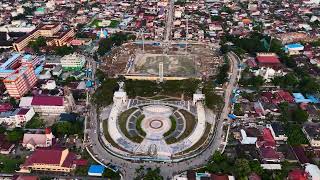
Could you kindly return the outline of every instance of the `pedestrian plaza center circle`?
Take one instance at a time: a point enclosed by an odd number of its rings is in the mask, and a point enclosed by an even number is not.
[[[150,127],[154,129],[158,129],[162,127],[163,126],[163,122],[159,120],[152,120],[149,124]]]

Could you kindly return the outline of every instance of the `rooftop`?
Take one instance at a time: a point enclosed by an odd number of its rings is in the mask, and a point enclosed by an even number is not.
[[[60,96],[34,96],[32,100],[31,105],[42,106],[63,106],[64,104],[64,98]]]

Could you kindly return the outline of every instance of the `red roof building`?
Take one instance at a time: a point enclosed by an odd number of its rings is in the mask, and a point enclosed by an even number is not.
[[[259,67],[269,67],[277,69],[278,68],[281,66],[281,63],[277,55],[273,53],[258,53],[256,58],[257,64],[258,62]]]
[[[288,175],[288,180],[307,180],[307,175],[303,170],[297,169],[293,169],[295,170],[290,171]]]
[[[264,128],[263,131],[262,137],[259,138],[257,142],[257,147],[268,147],[275,148],[276,144],[276,141],[275,141],[269,128]]]
[[[14,108],[13,107],[10,103],[4,103],[0,105],[0,112],[6,112]]]
[[[289,92],[282,90],[280,90],[274,93],[276,99],[280,99],[283,103],[283,101],[290,103],[294,103],[295,101],[294,102],[294,98]]]
[[[36,106],[63,106],[64,99],[62,98],[64,97],[56,96],[34,96],[32,100],[31,105]]]
[[[29,172],[32,170],[44,171],[59,172],[70,172],[75,169],[76,165],[75,166],[74,162],[76,159],[76,155],[68,150],[69,149],[36,149],[26,160],[21,169],[20,172]]]

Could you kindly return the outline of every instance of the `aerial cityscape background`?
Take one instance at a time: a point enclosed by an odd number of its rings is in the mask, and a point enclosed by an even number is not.
[[[122,0],[0,0],[0,180],[50,180],[54,179],[91,180],[99,179],[128,180],[320,180],[320,0]]]

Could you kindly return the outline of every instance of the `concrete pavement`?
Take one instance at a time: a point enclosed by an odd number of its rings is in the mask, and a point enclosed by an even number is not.
[[[225,104],[219,120],[217,120],[214,132],[214,137],[212,141],[208,147],[200,154],[194,158],[189,159],[182,162],[174,163],[164,163],[150,162],[138,163],[125,160],[122,159],[113,155],[107,151],[105,146],[101,142],[99,136],[101,136],[100,127],[99,128],[100,121],[97,117],[97,113],[95,107],[91,105],[90,116],[90,129],[86,131],[90,139],[90,144],[93,146],[90,149],[96,158],[100,161],[106,165],[109,163],[119,166],[124,179],[132,179],[135,175],[135,170],[141,166],[149,167],[153,168],[158,167],[161,169],[161,175],[166,178],[170,178],[174,175],[187,170],[203,166],[210,158],[213,152],[220,149],[219,148],[221,145],[223,134],[223,120],[226,119],[231,107],[231,100],[232,91],[236,85],[237,81],[238,71],[238,62],[237,57],[230,53],[227,55],[231,62],[231,76],[228,85],[226,89],[224,98]]]

